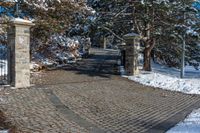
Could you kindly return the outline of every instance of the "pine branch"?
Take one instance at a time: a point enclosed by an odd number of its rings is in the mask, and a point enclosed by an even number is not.
[[[112,30],[107,27],[101,27],[104,29],[110,32],[111,33],[117,38],[122,41],[124,41],[124,39],[119,36],[112,31]]]

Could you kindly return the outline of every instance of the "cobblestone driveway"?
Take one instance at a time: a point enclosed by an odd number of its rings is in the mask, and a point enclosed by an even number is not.
[[[78,63],[69,65],[59,70],[52,70],[41,73],[37,73],[33,74],[33,87],[29,88],[14,90],[4,89],[0,91],[0,98],[2,98],[0,109],[6,112],[9,119],[18,129],[20,133],[88,133],[141,133],[145,132],[150,133],[162,133],[182,119],[195,108],[200,107],[200,97],[193,95],[187,95],[179,93],[166,91],[162,90],[143,86],[136,83],[117,76],[117,57],[115,51],[103,51],[97,50],[93,56]]]

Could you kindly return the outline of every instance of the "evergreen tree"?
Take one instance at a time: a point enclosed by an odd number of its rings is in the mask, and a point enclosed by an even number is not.
[[[166,22],[170,24],[162,30],[163,32],[162,36],[159,39],[159,45],[156,45],[155,50],[156,57],[165,64],[170,65],[168,66],[178,67],[180,68],[183,41],[185,40],[186,44],[186,64],[193,65],[196,69],[199,63],[199,57],[197,57],[199,52],[198,41],[199,43],[199,19],[197,16],[198,10],[193,7],[193,1],[191,0],[183,1],[185,0],[178,0],[180,1],[175,1],[170,3],[170,7],[171,7],[168,17],[169,18],[168,22]]]
[[[34,32],[32,33],[38,33],[33,35],[36,38],[40,38],[45,41],[43,42],[48,42],[49,37],[53,34],[56,33],[64,33],[67,29],[71,28],[69,27],[75,23],[76,23],[77,18],[81,16],[82,14],[85,18],[91,12],[89,7],[87,6],[85,1],[83,0],[76,1],[70,0],[50,0],[52,1],[46,0],[42,1],[34,0],[26,0],[24,4],[23,6],[22,4],[22,10],[26,12],[27,15],[32,17],[35,21],[36,26],[34,28]]]
[[[180,66],[180,62],[181,46],[183,41],[182,33],[186,33],[186,40],[187,44],[194,43],[186,46],[191,47],[187,49],[196,50],[198,51],[196,45],[198,41],[199,25],[199,21],[196,16],[197,10],[192,6],[194,2],[193,0],[154,0],[126,1],[118,0],[120,1],[110,0],[111,1],[105,0],[100,1],[96,0],[90,0],[91,6],[97,10],[98,21],[97,26],[103,28],[113,34],[117,39],[122,40],[122,36],[126,33],[131,32],[132,26],[135,32],[139,34],[142,38],[141,41],[144,48],[144,62],[143,69],[149,71],[151,70],[151,60],[152,50],[154,49],[156,56],[156,58],[160,58],[163,62],[167,64],[175,67]],[[186,17],[183,21],[183,14],[185,11]],[[187,58],[187,61],[192,60],[193,55],[191,58]],[[195,46],[193,49],[192,46]]]

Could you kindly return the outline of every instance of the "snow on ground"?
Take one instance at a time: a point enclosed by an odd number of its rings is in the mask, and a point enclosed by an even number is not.
[[[182,122],[181,122],[175,127],[166,132],[167,133],[199,133],[200,131],[200,109],[196,110],[195,110]]]
[[[0,129],[0,133],[8,133],[8,130],[3,130],[1,131]]]
[[[186,67],[185,72],[185,77],[184,79],[180,79],[180,70],[173,68],[168,68],[168,67],[157,64],[153,64],[153,71],[151,72],[141,71],[141,74],[140,74],[136,76],[128,76],[127,78],[134,81],[138,82],[144,85],[160,88],[173,91],[177,91],[189,94],[200,94],[200,70],[196,70],[189,66]]]
[[[121,73],[122,76],[127,78],[136,82],[138,82],[144,85],[155,87],[172,91],[177,91],[182,92],[188,94],[200,94],[200,70],[196,70],[192,67],[188,65],[185,69],[185,77],[184,79],[180,79],[180,70],[173,68],[168,68],[168,67],[157,64],[152,64],[153,71],[151,72],[141,71],[141,74],[140,74],[136,76],[125,76],[125,72],[123,67],[121,65],[120,69]],[[186,119],[178,124],[167,132],[168,133],[200,133],[200,109],[196,110],[194,110]]]
[[[0,60],[0,76],[3,76],[7,74],[7,61],[5,60]]]
[[[7,60],[5,60],[5,54],[7,53],[1,51],[5,51],[1,49],[5,49],[5,46],[1,45],[0,46],[0,76],[6,75],[7,73],[7,67],[8,63],[7,65]]]

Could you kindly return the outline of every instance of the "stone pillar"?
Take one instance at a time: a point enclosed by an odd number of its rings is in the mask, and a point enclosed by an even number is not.
[[[124,38],[126,42],[125,49],[125,69],[128,76],[136,75],[139,74],[139,58],[138,60],[139,52],[140,44],[139,42],[140,36],[134,33],[132,33],[125,35]]]
[[[15,19],[10,22],[10,27],[8,30],[8,45],[10,48],[11,53],[10,64],[10,72],[9,70],[10,80],[11,86],[13,86],[17,88],[22,88],[31,86],[30,85],[30,27],[34,25],[32,22],[26,20],[20,19]]]

